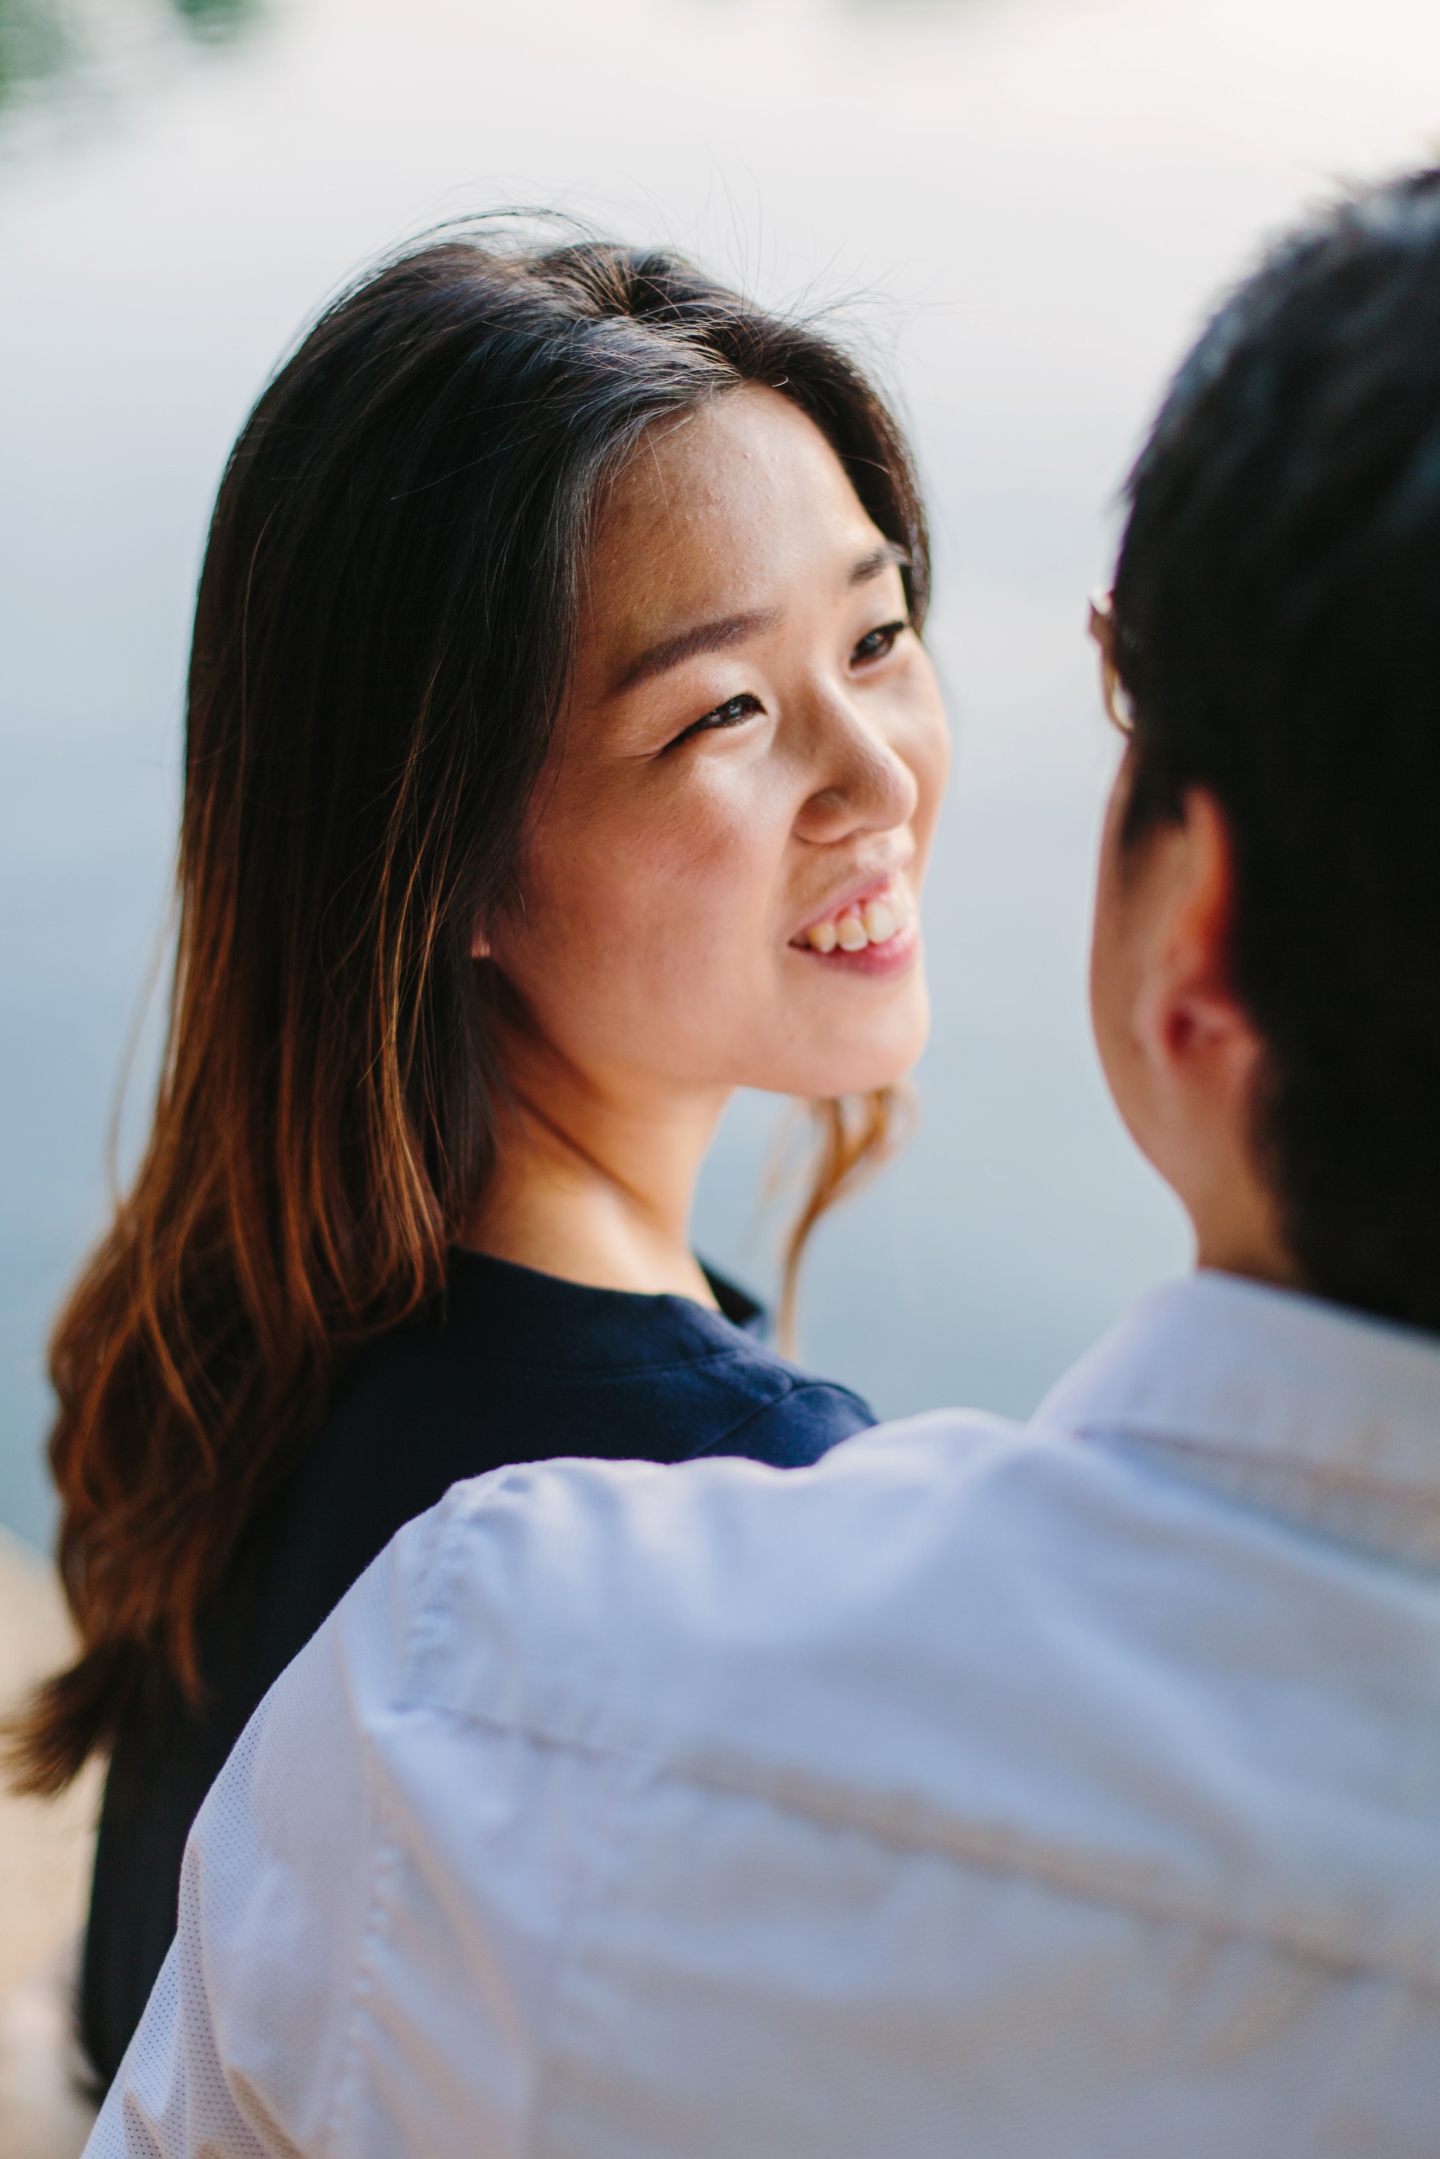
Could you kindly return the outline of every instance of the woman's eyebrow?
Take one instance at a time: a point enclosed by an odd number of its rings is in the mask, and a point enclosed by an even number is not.
[[[897,543],[886,541],[858,560],[851,568],[848,581],[851,586],[862,584],[874,578],[890,567],[909,568],[913,567],[911,555]]]
[[[619,696],[698,655],[722,649],[773,629],[779,621],[779,609],[749,611],[715,620],[648,646],[628,666],[609,694]],[[853,563],[846,582],[853,587],[871,580],[890,567],[910,568],[911,558],[907,551],[896,543],[886,540]]]
[[[642,651],[628,666],[610,694],[618,695],[703,653],[719,650],[774,628],[779,620],[779,610],[752,611],[715,620],[656,643]]]

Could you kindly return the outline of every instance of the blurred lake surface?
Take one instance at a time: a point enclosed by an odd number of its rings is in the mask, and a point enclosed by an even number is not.
[[[513,204],[559,208],[626,238],[672,242],[768,300],[828,311],[899,395],[913,427],[935,515],[938,581],[932,640],[950,695],[959,757],[925,913],[937,1025],[920,1077],[924,1125],[905,1160],[821,1232],[807,1282],[805,1355],[895,1414],[956,1398],[1019,1413],[1132,1297],[1188,1260],[1178,1211],[1127,1143],[1104,1097],[1085,1027],[1083,976],[1092,852],[1114,751],[1098,712],[1083,613],[1115,544],[1117,491],[1160,386],[1209,303],[1273,228],[1342,179],[1423,160],[1440,125],[1440,10],[1416,0],[728,0],[563,0],[525,7],[482,0],[0,0],[0,892],[0,1150],[0,1521],[43,1543],[52,1519],[42,1468],[44,1327],[65,1282],[106,1216],[105,1134],[118,1065],[163,926],[173,841],[188,617],[210,502],[229,443],[267,372],[324,298],[369,257],[438,220]],[[774,1106],[739,1100],[704,1178],[697,1243],[762,1288],[770,1278],[776,1214],[756,1203]],[[119,1158],[132,1160],[155,1056],[155,1022],[142,1032]]]

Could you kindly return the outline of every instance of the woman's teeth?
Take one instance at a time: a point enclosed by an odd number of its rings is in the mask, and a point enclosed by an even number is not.
[[[885,897],[847,907],[835,916],[811,927],[803,940],[822,955],[838,949],[855,953],[870,945],[884,944],[911,924],[912,908],[908,894],[902,886],[889,888]]]

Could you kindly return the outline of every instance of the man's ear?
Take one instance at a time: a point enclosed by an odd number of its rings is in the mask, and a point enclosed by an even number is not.
[[[1225,817],[1212,793],[1194,787],[1186,792],[1182,823],[1164,830],[1163,900],[1152,926],[1149,960],[1135,1023],[1145,1053],[1180,1077],[1227,1092],[1249,1089],[1261,1051],[1260,1039],[1234,985],[1231,951],[1235,904],[1234,852]]]
[[[1237,898],[1234,849],[1222,809],[1208,790],[1189,790],[1180,823],[1156,828],[1151,911],[1138,958],[1140,986],[1132,1008],[1135,1045],[1147,1074],[1133,1096],[1143,1104],[1143,1119],[1126,1118],[1141,1147],[1183,1203],[1195,1229],[1197,1264],[1266,1281],[1297,1285],[1301,1279],[1286,1242],[1281,1207],[1255,1154],[1255,1114],[1266,1048],[1234,982],[1233,943]]]

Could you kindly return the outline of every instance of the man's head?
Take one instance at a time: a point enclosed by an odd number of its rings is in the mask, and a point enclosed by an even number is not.
[[[1133,734],[1108,817],[1091,988],[1102,1060],[1131,1131],[1192,1212],[1203,1262],[1284,1280],[1367,1310],[1440,1330],[1440,171],[1364,193],[1283,242],[1215,317],[1178,374],[1130,481],[1131,504],[1104,641]]]

